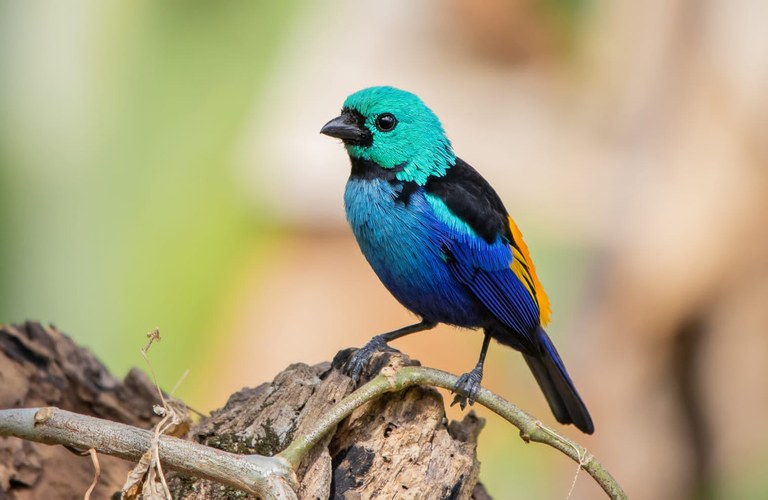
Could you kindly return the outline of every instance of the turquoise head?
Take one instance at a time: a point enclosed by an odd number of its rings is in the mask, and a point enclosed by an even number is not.
[[[364,88],[345,99],[341,115],[331,120],[321,129],[321,133],[343,140],[348,153],[351,157],[371,161],[384,168],[397,170],[396,177],[402,181],[413,181],[422,186],[430,176],[442,176],[456,161],[451,145],[438,118],[415,94],[387,86]]]

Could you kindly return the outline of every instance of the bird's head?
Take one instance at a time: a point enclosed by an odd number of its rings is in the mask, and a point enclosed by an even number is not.
[[[369,160],[386,169],[397,169],[396,176],[401,181],[412,181],[423,185],[430,176],[442,176],[456,161],[451,145],[436,115],[414,94],[391,87],[370,87],[352,94],[345,100],[341,114],[327,123],[321,130],[322,134],[342,139],[349,155],[354,158]]]

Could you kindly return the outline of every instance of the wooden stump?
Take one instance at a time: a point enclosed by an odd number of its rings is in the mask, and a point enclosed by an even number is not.
[[[479,465],[476,455],[477,438],[484,422],[471,412],[460,422],[447,422],[442,395],[430,387],[414,387],[370,402],[356,410],[310,452],[296,472],[300,483],[299,498],[315,499],[412,498],[444,499],[489,498],[478,481]],[[27,322],[24,326],[0,328],[0,408],[54,405],[69,410],[149,428],[153,425],[152,405],[158,402],[156,390],[142,373],[133,369],[122,383],[113,378],[89,351],[78,347],[58,330]],[[340,369],[353,350],[341,351],[332,362],[309,366],[300,362],[289,366],[270,382],[232,394],[224,407],[195,423],[187,439],[232,452],[273,455],[285,448],[293,437],[313,424],[316,419],[353,390],[353,383]],[[75,456],[62,447],[53,447],[0,437],[0,498],[81,497],[94,477],[90,458]],[[209,481],[168,473],[167,478],[174,498],[249,498],[245,494]],[[101,499],[119,491],[132,464],[101,455],[102,476],[94,496]],[[418,364],[397,351],[376,353],[363,375],[364,382],[385,367]]]

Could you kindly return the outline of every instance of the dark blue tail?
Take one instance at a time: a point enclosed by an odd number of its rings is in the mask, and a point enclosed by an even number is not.
[[[590,415],[573,384],[555,347],[544,330],[539,326],[535,334],[535,354],[522,354],[545,396],[553,413],[558,421],[563,424],[573,423],[580,430],[591,435],[594,431],[594,426]]]

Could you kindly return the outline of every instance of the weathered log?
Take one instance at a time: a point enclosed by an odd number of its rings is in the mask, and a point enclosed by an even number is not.
[[[434,388],[414,387],[408,390],[386,395],[359,408],[339,425],[333,435],[326,436],[305,459],[299,467],[299,498],[456,498],[487,497],[478,482],[479,464],[476,457],[477,436],[484,422],[471,412],[462,422],[447,422],[442,396]],[[278,375],[272,383],[234,393],[224,407],[193,427],[191,437],[198,442],[233,452],[272,455],[284,449],[295,434],[303,433],[321,415],[353,390],[351,380],[339,370],[351,351],[341,351],[333,362],[315,365],[293,364]],[[173,475],[169,484],[176,498],[230,498],[233,492],[205,480],[191,480]],[[377,353],[362,376],[364,382],[384,368],[417,364],[398,352]]]
[[[476,457],[476,441],[484,422],[471,413],[461,422],[447,422],[442,396],[432,388],[416,387],[388,395],[358,408],[308,454],[298,469],[299,498],[369,498],[379,496],[389,498],[489,498],[478,482],[479,463]],[[79,347],[57,329],[31,322],[20,326],[0,326],[0,408],[52,406],[150,429],[156,420],[151,407],[160,402],[155,388],[143,373],[133,369],[121,384],[88,350]],[[194,425],[187,438],[214,447],[238,453],[276,454],[353,389],[351,380],[339,369],[352,351],[341,351],[333,362],[310,366],[299,363],[290,366],[269,383],[234,393],[225,406]],[[93,479],[93,465],[88,457],[77,457],[62,447],[41,445],[12,438],[0,438],[0,498],[81,497]],[[173,498],[248,498],[245,494],[206,480],[167,473]],[[104,498],[119,490],[133,465],[110,457],[100,456],[102,474],[93,497]],[[418,364],[400,353],[393,351],[376,354],[363,376],[368,379],[385,367]]]

